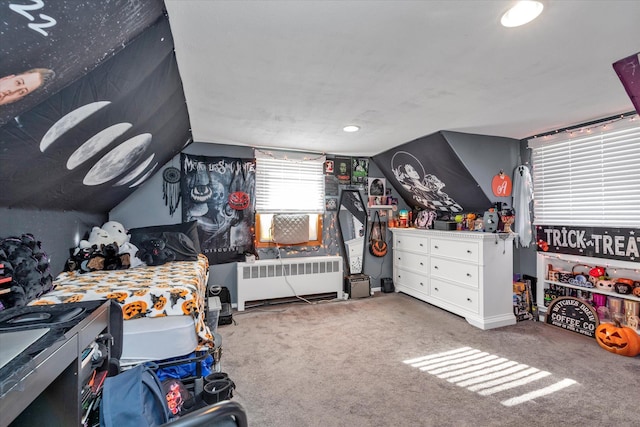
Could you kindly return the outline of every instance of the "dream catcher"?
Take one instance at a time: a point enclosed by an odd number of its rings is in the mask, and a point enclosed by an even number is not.
[[[180,201],[181,196],[180,179],[181,174],[178,168],[172,166],[166,168],[163,172],[163,199],[165,203],[165,206],[169,206],[170,214],[172,217]]]

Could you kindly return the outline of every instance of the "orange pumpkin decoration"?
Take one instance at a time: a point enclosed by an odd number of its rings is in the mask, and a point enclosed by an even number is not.
[[[32,305],[51,305],[56,304],[56,302],[47,300],[37,300],[32,303]]]
[[[113,292],[108,294],[107,293],[107,298],[110,299],[114,299],[118,302],[122,304],[126,299],[128,297],[128,293],[126,292]]]
[[[162,310],[165,306],[167,302],[167,301],[166,297],[162,296],[156,296],[153,294],[151,294],[151,298],[153,303],[153,308],[158,311]]]
[[[187,315],[191,315],[196,309],[197,308],[194,300],[186,300],[188,301],[184,301],[181,307],[184,314]]]
[[[147,303],[143,301],[134,301],[127,304],[122,307],[123,316],[124,320],[128,320],[137,318],[142,317],[147,314]]]
[[[602,323],[596,328],[595,337],[598,344],[607,351],[624,356],[634,357],[640,354],[640,336],[631,328],[621,326],[619,321],[615,319],[615,325],[610,323]]]
[[[64,299],[63,303],[73,303],[82,301],[83,297],[83,295],[81,294],[74,294]]]

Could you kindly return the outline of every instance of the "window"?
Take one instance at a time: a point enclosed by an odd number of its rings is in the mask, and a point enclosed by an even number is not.
[[[256,163],[256,211],[260,213],[324,213],[324,182],[323,167],[326,156],[308,155],[297,153],[267,152],[255,149]]]
[[[629,119],[621,119],[613,123],[603,124],[551,137],[542,137],[529,140],[532,155],[534,198],[534,220],[535,224],[558,225],[640,227],[640,121],[636,115]]]
[[[322,215],[324,211],[324,180],[323,167],[326,159],[324,155],[313,155],[289,152],[268,152],[255,149],[256,165],[256,247],[263,247],[272,245],[273,240],[271,224],[274,214],[284,213],[293,214],[297,213],[309,215],[309,241],[303,245],[320,245],[322,241]]]

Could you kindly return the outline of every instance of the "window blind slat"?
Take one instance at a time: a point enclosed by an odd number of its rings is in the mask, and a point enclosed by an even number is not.
[[[279,158],[262,155],[256,155],[256,211],[260,213],[322,213],[324,209],[324,181],[323,168],[325,157],[321,156],[310,160],[302,158],[300,153],[278,153],[278,155],[287,158]]]
[[[635,115],[635,120],[628,120],[602,126],[601,132],[597,134],[579,134],[554,136],[551,140],[529,140],[529,146],[532,150],[532,174],[534,190],[534,220],[535,224],[566,225],[639,227],[640,225],[640,157],[640,122]]]

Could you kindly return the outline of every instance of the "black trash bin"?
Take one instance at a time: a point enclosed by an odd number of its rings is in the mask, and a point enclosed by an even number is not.
[[[382,278],[381,281],[381,286],[382,292],[386,293],[390,293],[395,291],[395,290],[392,278]]]

